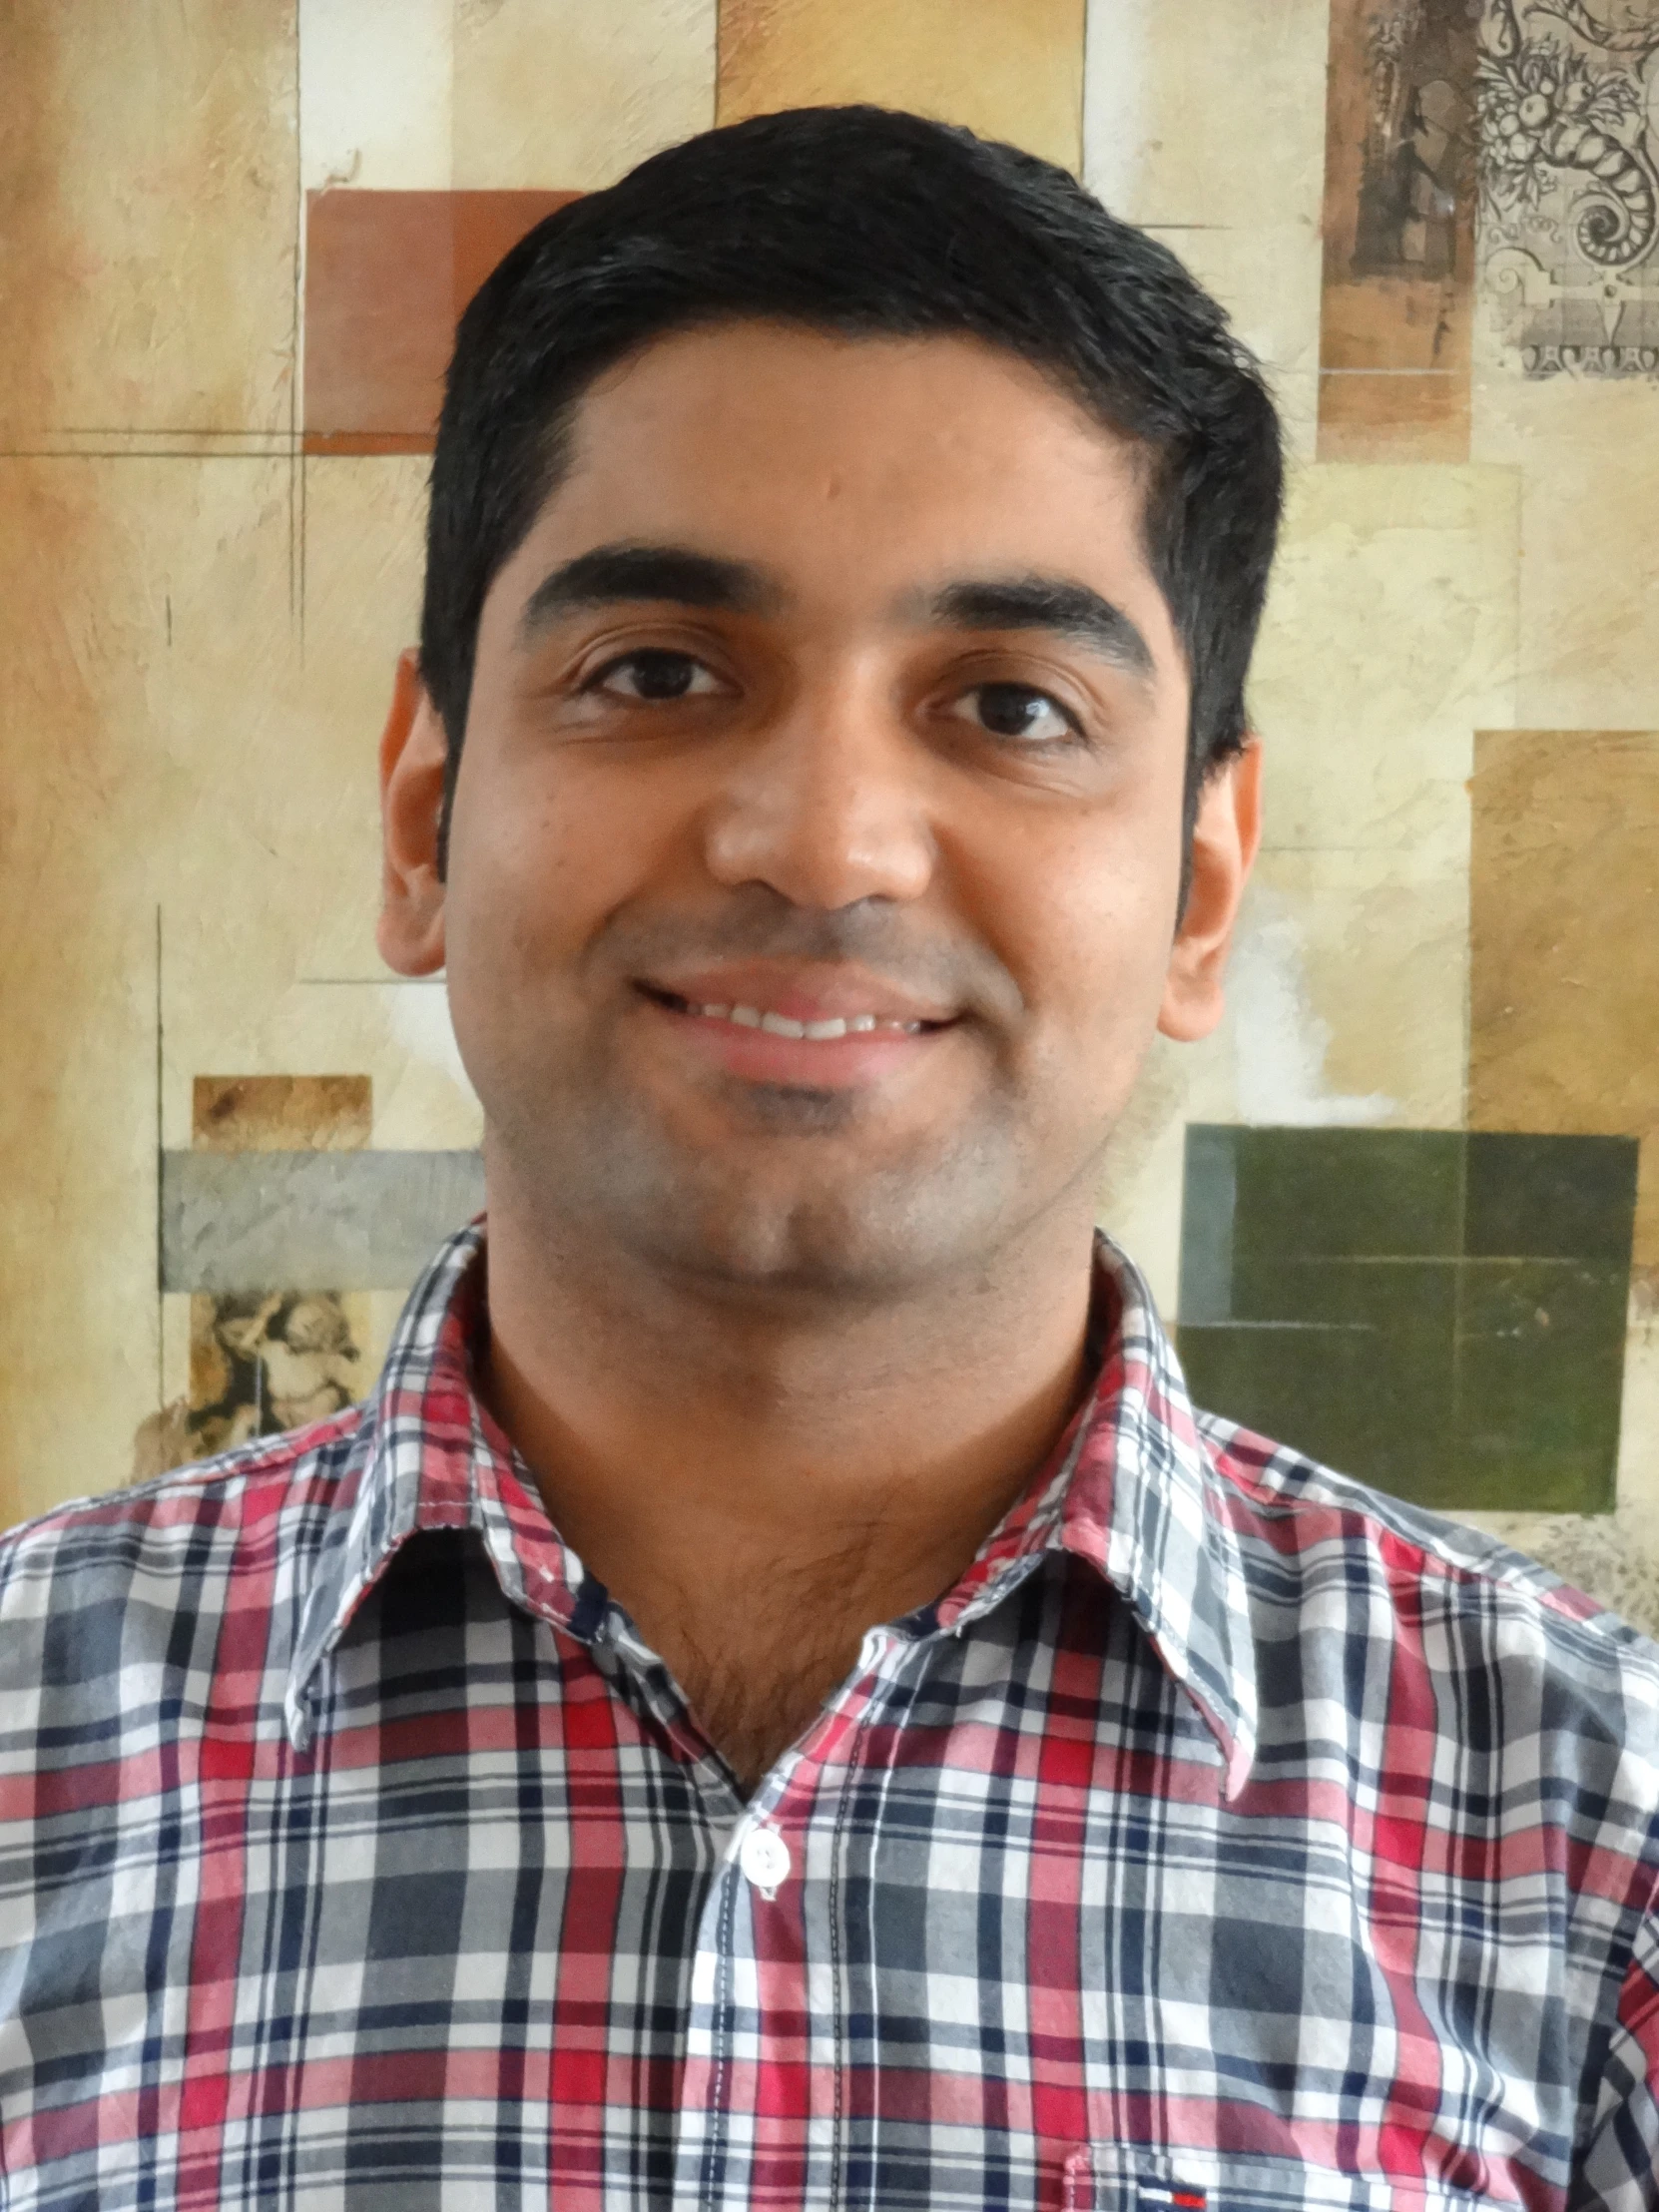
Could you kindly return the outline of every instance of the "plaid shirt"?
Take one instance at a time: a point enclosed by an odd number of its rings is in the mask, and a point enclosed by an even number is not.
[[[1141,1281],[1108,1246],[1099,1263],[1108,1342],[1097,1385],[1050,1466],[940,1602],[868,1633],[854,1671],[746,1804],[658,1658],[554,1534],[532,1482],[469,1388],[482,1274],[475,1230],[444,1250],[412,1297],[374,1401],[329,1423],[47,1516],[0,1545],[0,2203],[23,2207],[612,2208],[1173,2208],[1173,2212],[1659,2203],[1658,1652],[1518,1558],[1192,1410]]]

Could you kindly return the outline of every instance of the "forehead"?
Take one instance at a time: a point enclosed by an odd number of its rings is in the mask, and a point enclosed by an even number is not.
[[[514,568],[633,536],[697,545],[807,580],[834,576],[887,594],[938,575],[1013,569],[1072,573],[1097,586],[1156,592],[1141,545],[1145,470],[1142,449],[1102,424],[1033,364],[985,342],[957,336],[851,338],[766,322],[738,322],[671,334],[651,342],[597,379],[575,406],[564,468]]]

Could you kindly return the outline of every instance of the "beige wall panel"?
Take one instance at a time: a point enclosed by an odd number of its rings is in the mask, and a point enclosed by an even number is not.
[[[376,750],[398,651],[417,637],[426,462],[418,457],[332,457],[305,463],[303,625],[281,677],[279,750],[246,764],[241,802],[225,791],[215,804],[243,807],[255,850],[229,867],[202,837],[181,855],[181,919],[167,903],[168,1143],[190,1142],[192,1080],[198,1073],[364,1073],[372,1078],[376,1146],[461,1146],[478,1141],[477,1110],[455,1054],[441,983],[407,982],[389,975],[373,946],[379,887]]]
[[[608,185],[654,151],[709,127],[715,118],[716,0],[625,0],[625,4],[596,5],[594,0],[456,0],[453,37],[453,184],[457,189],[502,188],[597,189]]]
[[[1312,458],[1318,397],[1324,102],[1329,0],[1279,0],[1269,9],[1254,0],[1090,0],[1084,118],[1085,180],[1112,211],[1153,230],[1227,308],[1240,335],[1266,364],[1284,416],[1290,451]]]
[[[1320,387],[1319,354],[1320,256],[1317,232],[1298,224],[1261,229],[1221,227],[1154,231],[1228,313],[1234,330],[1261,362],[1280,413],[1287,454],[1294,462],[1311,461],[1315,456]]]
[[[1659,394],[1651,381],[1559,377],[1534,383],[1495,366],[1482,373],[1475,390],[1473,449],[1478,459],[1518,466],[1524,478],[1517,719],[1524,728],[1659,729]]]
[[[0,323],[0,437],[13,451],[37,446],[52,433],[270,432],[288,427],[292,392],[297,168],[294,16],[291,0],[110,0],[74,7],[61,0],[10,0],[0,19],[8,129],[0,138],[0,201],[5,205],[3,293],[14,305]]]
[[[157,906],[163,922],[161,1141],[189,1146],[197,1076],[366,1074],[374,1084],[376,1144],[475,1144],[479,1115],[456,1056],[441,986],[389,978],[372,949],[377,886],[375,749],[396,649],[413,638],[424,461],[339,459],[307,464],[303,639],[291,605],[289,466],[273,460],[59,459],[0,462],[0,531],[30,548],[0,611],[7,728],[16,731],[0,854],[0,977],[11,1033],[0,1142],[11,1175],[8,1256],[14,1293],[0,1304],[0,1518],[9,1519],[126,1476],[138,1425],[181,1388],[182,1315],[173,1315],[160,1377],[156,1280]]]
[[[297,0],[299,137],[302,183],[305,191],[321,191],[334,184],[377,190],[443,190],[451,186],[451,97],[455,0]]]
[[[1637,1268],[1659,1276],[1659,733],[1521,730],[1481,734],[1476,747],[1471,854],[1470,1122],[1481,1128],[1636,1135],[1642,1137],[1634,1256]]]
[[[1426,852],[1338,848],[1312,852],[1268,850],[1261,857],[1232,985],[1237,1030],[1239,1119],[1259,1123],[1316,1121],[1420,1128],[1458,1126],[1463,1118],[1466,1056],[1467,890],[1464,872]]]
[[[1081,169],[1085,0],[722,0],[719,49],[719,120],[729,122],[751,114],[824,103],[868,102],[911,110],[967,126],[988,137],[1012,142],[1077,172]]]
[[[0,650],[6,726],[14,732],[0,861],[0,988],[8,1014],[8,1079],[0,1106],[0,1153],[8,1164],[8,1295],[0,1304],[0,1513],[9,1518],[125,1477],[136,1423],[157,1406],[155,906],[173,899],[198,934],[214,925],[195,909],[180,861],[191,850],[220,853],[231,870],[262,857],[238,801],[252,762],[269,746],[287,646],[288,522],[286,471],[273,462],[56,459],[0,462],[0,536],[31,548],[0,603]]]
[[[1152,227],[1259,230],[1287,227],[1311,234],[1317,258],[1322,193],[1329,0],[1089,0],[1085,118],[1085,180],[1116,214]],[[1317,335],[1317,274],[1313,311]]]
[[[1267,742],[1267,844],[1271,848],[1373,847],[1413,854],[1416,865],[1461,875],[1466,867],[1467,799],[1473,728],[1513,722],[1519,486],[1514,471],[1499,468],[1338,463],[1303,469],[1293,479],[1285,535],[1252,684],[1252,710]]]

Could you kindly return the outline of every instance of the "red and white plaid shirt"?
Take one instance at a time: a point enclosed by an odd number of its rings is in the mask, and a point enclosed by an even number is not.
[[[1108,1246],[1099,1263],[1108,1345],[1097,1386],[1051,1466],[937,1604],[868,1633],[856,1668],[747,1804],[660,1661],[567,1549],[468,1382],[482,1272],[476,1230],[444,1250],[412,1297],[375,1400],[333,1422],[49,1515],[0,1544],[0,2199],[8,2212],[205,2208],[855,2208],[895,2212],[1111,2206],[1195,2212],[1656,2204],[1659,2139],[1659,1652],[1518,1558],[1192,1410],[1141,1281]]]

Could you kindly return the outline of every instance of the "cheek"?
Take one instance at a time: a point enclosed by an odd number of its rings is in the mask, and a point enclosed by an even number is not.
[[[574,966],[597,927],[638,888],[644,824],[640,807],[620,800],[613,783],[566,761],[537,763],[534,773],[512,777],[481,774],[469,789],[464,755],[450,841],[450,966],[467,968],[468,978],[488,995],[510,975],[551,975]]]
[[[1149,830],[1131,837],[1104,837],[1085,827],[1068,836],[1046,840],[1041,851],[1020,854],[1018,866],[1001,868],[995,895],[1002,917],[999,949],[1025,995],[1046,1058],[1087,1064],[1097,1082],[1099,1054],[1120,1054],[1143,1031],[1148,1038],[1157,1019],[1172,947],[1179,871],[1165,862]]]

